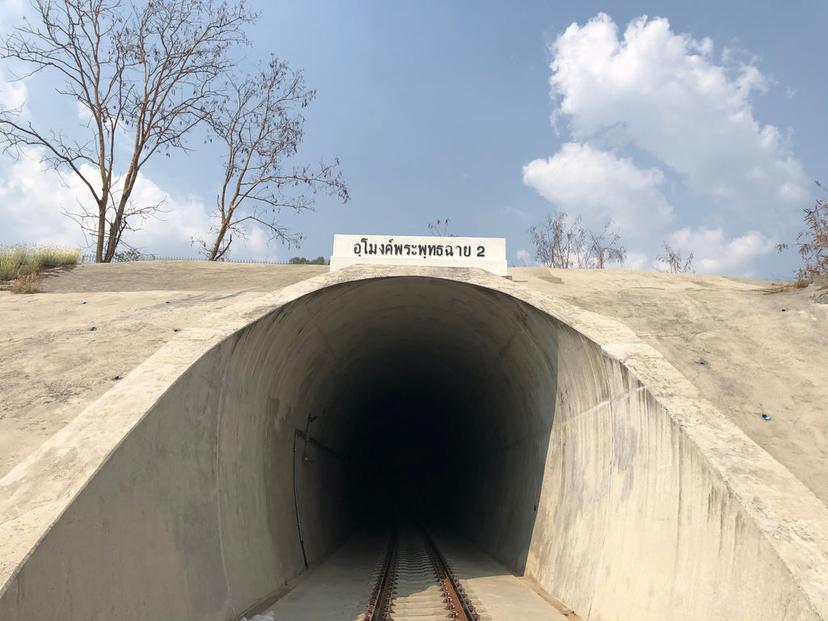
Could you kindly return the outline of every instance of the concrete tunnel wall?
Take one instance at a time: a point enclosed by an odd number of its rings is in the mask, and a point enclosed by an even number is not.
[[[0,568],[0,619],[233,619],[282,593],[285,583],[333,551],[362,519],[365,502],[353,502],[352,460],[370,450],[377,410],[372,394],[401,390],[438,396],[423,403],[436,412],[453,449],[446,458],[452,475],[451,494],[438,505],[467,536],[515,571],[524,572],[587,619],[816,619],[825,618],[825,546],[817,534],[828,523],[801,483],[691,393],[683,378],[618,325],[546,300],[494,277],[467,272],[407,270],[407,277],[375,279],[387,272],[351,269],[349,274],[321,277],[270,299],[269,304],[234,312],[215,333],[196,331],[162,350],[0,483],[10,502],[0,505],[0,535],[23,532],[18,562]],[[96,437],[107,413],[112,416],[108,446],[83,456],[84,442]],[[757,479],[739,460],[746,458],[767,484],[760,507],[744,501]],[[44,467],[63,460],[70,483],[38,480]],[[604,343],[584,336],[598,322]],[[612,355],[620,339],[627,342],[622,355]]]

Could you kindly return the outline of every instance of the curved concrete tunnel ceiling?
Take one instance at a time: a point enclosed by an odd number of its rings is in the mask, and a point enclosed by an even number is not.
[[[511,565],[522,568],[525,564],[555,409],[557,344],[550,318],[508,296],[493,296],[482,289],[433,279],[397,278],[388,280],[374,280],[330,290],[314,298],[307,307],[288,312],[284,321],[298,325],[290,353],[279,366],[263,363],[264,374],[274,368],[270,397],[299,431],[306,430],[313,443],[300,474],[307,476],[313,467],[343,470],[337,475],[346,481],[348,507],[354,524],[368,506],[373,516],[418,510],[427,520],[467,512],[475,529],[498,529],[497,553]],[[312,561],[330,550],[308,538],[305,543]],[[510,517],[496,506],[511,506],[510,524],[486,525],[487,520]],[[300,502],[310,495],[299,479],[300,522],[306,513]],[[307,315],[316,318],[312,325],[303,325]]]
[[[0,503],[0,536],[19,536],[18,555],[0,567],[0,618],[231,619],[279,596],[285,583],[322,561],[353,532],[393,515],[443,523],[590,619],[820,619],[826,616],[825,571],[814,571],[828,556],[816,533],[826,532],[826,509],[798,481],[699,397],[683,377],[621,325],[483,273],[468,270],[351,268],[290,287],[213,319],[213,328],[189,330],[158,352],[3,481],[8,501]]]

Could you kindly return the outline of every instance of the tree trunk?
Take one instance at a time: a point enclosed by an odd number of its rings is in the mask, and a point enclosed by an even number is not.
[[[228,225],[228,221],[222,221],[220,228],[218,232],[214,243],[208,256],[208,261],[215,261],[219,258],[218,256],[222,241],[227,231]]]
[[[108,192],[102,192],[101,198],[98,204],[98,220],[96,240],[96,247],[95,262],[98,263],[104,262],[103,257],[104,240],[106,231],[106,211]]]
[[[103,262],[111,262],[117,250],[123,230],[123,223],[124,215],[129,199],[134,188],[139,170],[138,163],[140,152],[136,147],[131,160],[130,166],[125,176],[124,187],[120,197],[113,221],[110,226],[106,252],[103,258]]]

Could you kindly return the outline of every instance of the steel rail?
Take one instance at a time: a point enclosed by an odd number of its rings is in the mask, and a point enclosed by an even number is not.
[[[367,610],[364,617],[364,621],[382,621],[388,618],[393,591],[393,576],[398,540],[398,536],[395,528],[391,535],[386,553],[376,584],[369,600]]]
[[[434,541],[425,530],[418,528],[416,538],[422,545],[423,561],[430,565],[436,582],[442,594],[441,600],[445,608],[447,617],[459,621],[479,621],[480,616],[470,601],[461,584]],[[388,546],[375,585],[368,602],[367,609],[362,619],[366,621],[387,621],[394,618],[395,589],[397,585],[398,564],[400,560],[400,537],[396,528],[390,536]]]
[[[477,621],[479,617],[459,581],[427,531],[423,530],[423,534],[427,547],[427,551],[433,563],[444,594],[447,599],[453,617],[462,621]]]

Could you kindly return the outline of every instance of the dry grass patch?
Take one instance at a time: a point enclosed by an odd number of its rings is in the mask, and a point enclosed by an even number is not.
[[[26,263],[26,250],[22,245],[9,248],[0,248],[0,280],[13,280],[19,275],[21,268]]]
[[[65,248],[54,246],[41,246],[29,247],[22,245],[0,248],[0,281],[14,280],[31,273],[36,273],[44,269],[65,266],[76,265],[80,259],[80,251],[76,249]]]
[[[11,289],[12,293],[21,294],[32,294],[40,291],[41,277],[37,271],[32,271],[21,275],[13,282]]]
[[[798,279],[792,282],[782,283],[775,283],[770,287],[761,290],[762,293],[771,294],[781,293],[797,289],[803,289],[809,287],[812,281],[808,279]]]

